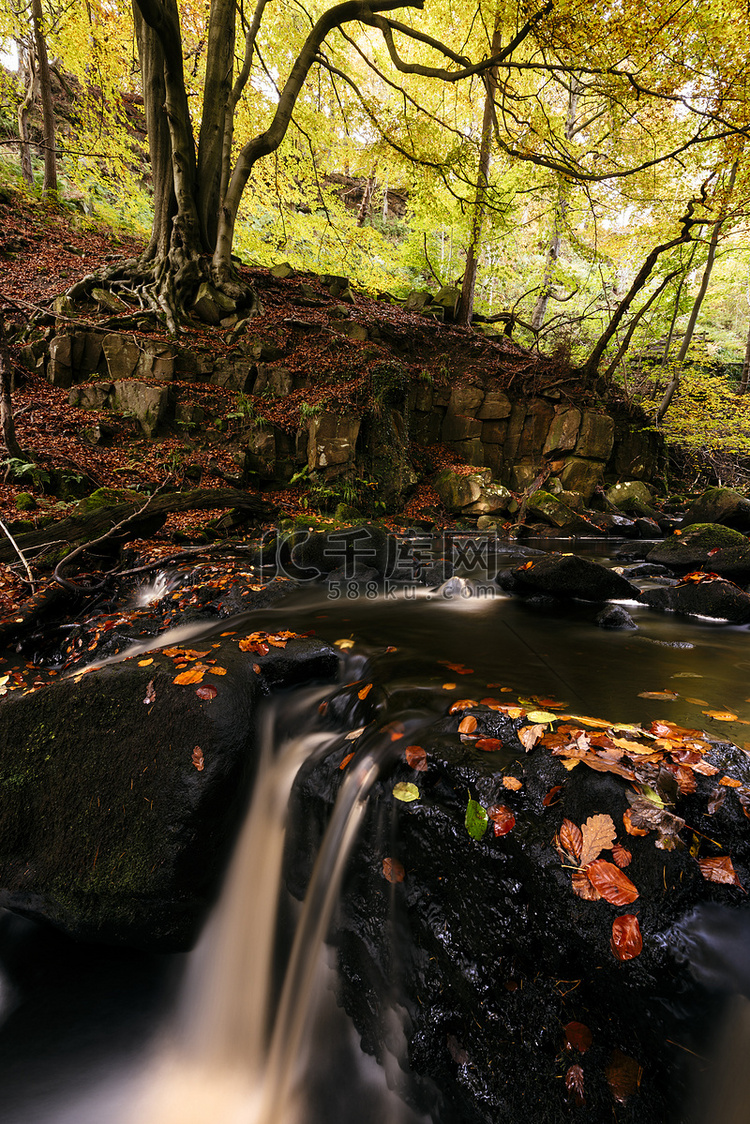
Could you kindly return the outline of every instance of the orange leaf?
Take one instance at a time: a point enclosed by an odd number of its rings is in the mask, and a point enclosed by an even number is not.
[[[663,691],[650,691],[639,692],[638,697],[660,700],[675,701],[679,696],[677,692],[669,690],[665,690]]]
[[[623,823],[627,833],[632,836],[646,836],[648,833],[648,829],[643,829],[635,826],[632,822],[632,813],[629,807],[623,814]]]
[[[576,860],[580,859],[583,843],[582,833],[576,824],[566,818],[562,823],[559,834],[559,841],[564,850],[572,857]]]
[[[470,708],[474,708],[478,705],[476,701],[469,699],[458,699],[450,706],[449,714],[453,714]]]
[[[727,776],[723,776],[718,783],[723,786],[727,787],[736,788],[741,787],[741,782],[733,778]]]
[[[200,747],[196,746],[192,753],[192,761],[197,771],[204,771],[204,757]]]
[[[699,859],[697,861],[704,879],[712,882],[733,885],[743,889],[729,856],[718,856],[718,857]]]
[[[141,667],[148,666],[153,663],[153,658],[149,658],[139,661],[137,665]]]
[[[405,748],[405,758],[407,763],[414,769],[420,771],[425,771],[427,768],[427,759],[426,752],[421,746],[415,745],[410,745]]]
[[[384,876],[390,883],[399,883],[404,881],[405,877],[405,871],[403,865],[397,860],[389,857],[385,857],[382,862],[382,868]]]
[[[606,1070],[606,1076],[613,1096],[619,1103],[624,1104],[630,1096],[636,1093],[639,1089],[642,1076],[642,1068],[636,1060],[615,1049],[612,1054]]]
[[[566,1040],[566,1048],[572,1048],[578,1050],[579,1053],[584,1054],[592,1044],[593,1038],[591,1031],[588,1026],[580,1022],[572,1021],[563,1028]]]
[[[547,793],[542,800],[543,806],[548,807],[555,802],[558,795],[563,790],[563,785],[554,785]]]
[[[513,776],[504,776],[502,782],[504,787],[509,790],[516,791],[520,790],[522,787],[522,782]],[[478,741],[476,745],[480,745]]]
[[[545,734],[546,726],[538,724],[537,725],[527,726],[523,727],[517,731],[517,736],[528,753]]]
[[[477,748],[485,752],[493,752],[501,750],[503,748],[503,744],[501,740],[496,738],[478,738],[475,744]]]
[[[206,669],[204,665],[198,664],[185,671],[180,673],[174,678],[173,683],[181,685],[190,685],[198,683],[202,681]]]
[[[474,716],[468,715],[461,720],[458,727],[458,731],[463,734],[470,734],[475,732],[478,724],[477,720]]]
[[[210,673],[213,674],[222,676],[227,674],[227,670],[223,667],[217,665],[213,665],[210,669]]]
[[[610,849],[616,837],[616,829],[612,818],[607,814],[598,814],[588,818],[581,828],[583,844],[580,856],[580,865],[585,868],[599,855],[602,850]]]
[[[442,685],[442,689],[448,691],[456,689],[456,683],[452,682],[447,682]]]
[[[598,859],[588,864],[585,869],[589,879],[593,885],[605,900],[616,906],[623,906],[634,902],[639,896],[638,890],[626,875],[617,866],[605,860]]]
[[[642,950],[643,944],[638,918],[634,915],[628,914],[614,918],[610,946],[614,955],[622,961],[628,961],[638,956]]]
[[[613,857],[616,865],[622,869],[628,866],[632,860],[632,853],[617,842],[612,848]]]
[[[354,752],[350,752],[349,754],[345,756],[339,766],[339,770],[344,770],[350,762],[354,756]]]
[[[738,716],[732,712],[727,711],[709,710],[702,711],[705,715],[718,721],[737,721]]]
[[[599,900],[602,896],[589,879],[586,871],[577,869],[572,872],[572,888],[574,892],[578,896],[584,900],[590,901]]]
[[[370,692],[374,684],[370,683],[364,686],[358,693],[358,697],[360,700],[364,700]]]
[[[455,673],[462,675],[470,675],[474,673],[472,668],[470,668],[463,664],[459,663],[454,663],[443,660],[439,661],[439,662]]]

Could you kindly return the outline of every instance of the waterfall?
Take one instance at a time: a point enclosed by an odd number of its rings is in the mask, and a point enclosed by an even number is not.
[[[387,739],[359,751],[343,784],[322,843],[299,918],[277,1009],[271,1013],[274,958],[288,800],[295,775],[303,763],[330,750],[342,734],[302,733],[288,738],[275,750],[278,707],[285,706],[284,720],[290,723],[288,698],[266,714],[258,772],[250,807],[218,904],[192,957],[174,1017],[126,1117],[124,1124],[302,1124],[303,1105],[296,1102],[303,1066],[302,1038],[312,1019],[323,942],[334,911],[341,879],[374,781],[386,756],[393,752]],[[296,696],[294,720],[302,727],[305,713],[315,712],[322,693],[307,690]]]

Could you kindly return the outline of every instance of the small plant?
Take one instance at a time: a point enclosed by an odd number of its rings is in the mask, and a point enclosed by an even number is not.
[[[251,397],[241,392],[238,395],[236,407],[234,411],[227,413],[226,418],[254,422],[261,425],[266,423],[266,419],[258,413],[254,403]]]
[[[321,410],[320,404],[312,404],[304,402],[301,403],[299,408],[300,422],[305,422],[315,417],[320,414]]]
[[[29,479],[35,487],[42,487],[50,482],[50,473],[31,461],[25,461],[19,458],[9,457],[0,462],[6,469],[6,478],[9,476],[16,480]]]

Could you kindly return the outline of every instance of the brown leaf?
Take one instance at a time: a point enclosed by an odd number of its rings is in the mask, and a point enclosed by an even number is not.
[[[415,745],[410,745],[405,748],[405,758],[408,765],[418,771],[427,771],[427,757],[426,752],[421,746]]]
[[[670,701],[676,700],[679,696],[677,692],[670,690],[666,690],[662,691],[649,691],[639,692],[639,697],[650,699]]]
[[[382,862],[382,868],[384,877],[391,883],[399,883],[404,881],[405,877],[405,870],[402,864],[397,860],[389,857],[385,857]]]
[[[628,961],[638,956],[642,950],[643,943],[637,915],[627,914],[614,918],[610,944],[613,954],[622,961]]]
[[[568,1100],[573,1102],[576,1108],[580,1108],[585,1106],[584,1090],[584,1075],[581,1066],[576,1064],[569,1067],[565,1077],[565,1084],[568,1095]]]
[[[719,788],[713,790],[707,804],[707,815],[713,815],[722,806],[726,798],[726,790],[718,789]]]
[[[733,885],[743,889],[729,856],[719,856],[697,860],[704,879],[712,882]]]
[[[618,843],[615,843],[612,849],[613,858],[617,866],[622,869],[628,866],[632,860],[632,856],[631,852]]]
[[[146,687],[145,696],[143,701],[145,705],[150,705],[154,703],[156,699],[156,693],[154,687],[153,680],[148,682]]]
[[[649,829],[645,829],[635,825],[632,818],[632,811],[629,807],[623,814],[623,822],[626,832],[632,836],[647,836]]]
[[[613,905],[620,906],[630,904],[638,898],[639,894],[637,889],[627,876],[617,866],[605,860],[597,859],[587,865],[585,869],[589,880],[602,897]]]
[[[487,813],[488,817],[493,823],[495,836],[500,837],[510,832],[515,825],[516,821],[515,815],[511,809],[504,805],[493,805],[487,808]]]
[[[735,779],[728,776],[723,776],[717,783],[725,787],[737,788],[741,787],[741,782]]]
[[[532,749],[544,735],[546,727],[540,724],[536,724],[531,726],[525,726],[517,731],[517,737],[528,753]]]
[[[204,757],[200,747],[196,746],[192,753],[192,761],[197,771],[204,771]]]
[[[642,1076],[642,1068],[636,1060],[624,1054],[619,1050],[614,1050],[606,1070],[606,1076],[613,1096],[619,1103],[624,1104],[630,1096],[638,1092]]]
[[[576,869],[572,873],[572,888],[575,894],[584,900],[589,901],[599,900],[602,896],[596,888],[591,882],[585,870]]]
[[[512,776],[504,776],[502,782],[505,788],[512,791],[517,791],[521,789],[523,782]],[[478,741],[476,745],[480,745]]]
[[[563,785],[555,785],[547,792],[542,801],[544,807],[548,807],[554,803],[555,803],[559,794],[563,789]]]
[[[469,699],[459,699],[452,704],[449,710],[449,714],[453,714],[464,710],[477,707],[477,701]]]
[[[196,689],[196,695],[203,700],[211,700],[217,696],[218,692],[217,688],[211,685],[204,685],[206,686],[201,686]]]
[[[598,814],[588,818],[581,828],[583,843],[580,858],[580,865],[585,868],[599,855],[602,850],[610,849],[616,837],[616,829],[612,818],[607,814]]]
[[[584,1054],[592,1044],[593,1040],[592,1032],[587,1025],[575,1021],[571,1021],[563,1028],[566,1040],[566,1048],[571,1048],[576,1049],[579,1053]]]
[[[503,743],[500,739],[494,738],[479,738],[475,743],[477,749],[479,749],[485,752],[495,752],[501,750],[503,747]]]
[[[560,828],[559,837],[560,842],[565,851],[573,858],[577,861],[580,860],[583,844],[583,837],[579,828],[570,820],[564,819]]]
[[[351,752],[344,757],[339,766],[339,770],[345,769],[354,757],[354,752]]]
[[[473,715],[466,715],[461,721],[458,727],[458,731],[463,734],[470,734],[476,731],[478,725],[477,720]]]

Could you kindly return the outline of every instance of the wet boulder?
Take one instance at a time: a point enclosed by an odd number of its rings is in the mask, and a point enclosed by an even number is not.
[[[242,652],[239,634],[203,637],[193,646],[138,656],[28,692],[7,693],[0,706],[0,906],[52,924],[77,938],[154,949],[188,948],[193,942],[213,899],[244,811],[257,760],[259,704],[273,690],[334,676],[339,662],[333,649],[314,639],[290,639],[283,648],[267,644]]]
[[[641,596],[642,602],[650,607],[659,611],[673,612],[690,616],[699,616],[739,623],[750,621],[750,595],[731,582],[711,575],[690,575],[699,579],[684,581],[669,587],[660,587],[645,591]]]
[[[604,601],[614,599],[637,599],[640,592],[637,587],[616,572],[596,562],[572,555],[549,554],[526,563],[512,572],[518,589],[522,591],[546,593],[558,597],[574,598],[592,601]]]
[[[747,540],[740,532],[723,525],[715,523],[696,523],[656,545],[647,555],[647,560],[653,563],[666,565],[673,569],[684,570],[706,566],[710,569],[712,552],[723,548],[747,546]]]
[[[609,630],[633,630],[638,628],[631,616],[623,606],[619,605],[609,605],[597,615],[596,620],[598,627]]]
[[[682,521],[682,527],[708,523],[725,525],[741,531],[750,531],[750,501],[732,489],[721,487],[709,488],[691,504]]]

